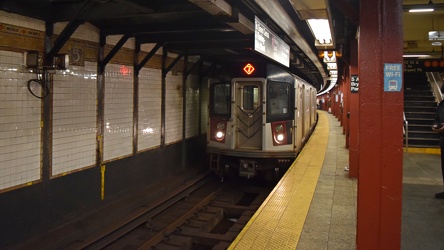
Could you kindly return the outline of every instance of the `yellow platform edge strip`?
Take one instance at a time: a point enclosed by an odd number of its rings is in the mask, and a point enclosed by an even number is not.
[[[313,133],[299,155],[279,182],[256,212],[233,242],[228,249],[296,249],[311,203],[324,160],[327,147],[329,132],[329,123],[326,112],[322,111],[318,111],[318,123]]]
[[[440,148],[416,148],[412,147],[406,148],[404,146],[404,152],[410,153],[427,154],[440,154]]]

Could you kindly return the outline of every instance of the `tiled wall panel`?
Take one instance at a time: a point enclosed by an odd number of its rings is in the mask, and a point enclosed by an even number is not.
[[[41,113],[41,100],[31,95],[27,88],[27,83],[29,79],[36,78],[36,75],[28,73],[23,73],[21,65],[23,61],[23,53],[0,51],[0,190],[24,184],[41,179],[41,131],[40,127]]]
[[[201,115],[201,133],[207,133],[208,120],[209,112],[208,114],[209,96],[209,91],[207,82],[203,82],[205,83],[202,83],[202,87],[201,89],[202,91],[201,96],[202,94]]]
[[[86,62],[84,67],[71,66],[69,70],[65,71],[59,71],[54,75],[53,100],[53,142],[52,165],[52,175],[56,175],[94,165],[96,158],[96,142],[97,106],[96,102],[97,98],[97,77],[96,73],[97,63]]]
[[[121,35],[112,35],[107,37],[107,44],[114,45],[116,45],[120,40],[123,36]],[[129,38],[122,47],[132,49],[136,48],[135,47],[135,38]]]
[[[139,72],[139,91],[138,114],[138,150],[140,151],[159,146],[161,139],[161,71],[156,69],[144,68]]]
[[[177,76],[173,76],[170,72],[166,78],[166,92],[165,107],[167,113],[165,119],[165,143],[168,144],[182,140],[182,121],[183,113],[182,109],[183,105],[182,100],[182,74],[178,74]]]
[[[78,27],[71,37],[72,38],[80,39],[82,40],[95,42],[99,42],[99,40],[100,32],[98,28],[89,23],[84,23]],[[60,34],[63,30],[67,24],[67,22],[62,22],[60,23],[55,23],[54,26],[54,33],[56,34]]]
[[[36,30],[43,31],[45,30],[45,22],[43,21],[24,16],[19,15],[10,13],[4,11],[0,11],[0,23],[4,23],[8,24]]]
[[[186,138],[197,136],[199,132],[199,91],[198,87],[199,85],[198,80],[199,82],[199,77],[195,75],[190,75],[187,80],[186,88],[186,93],[187,97],[186,102]]]
[[[133,72],[131,67],[120,65],[110,64],[106,66],[105,73],[105,77],[104,124],[105,122],[104,135],[103,156],[104,160],[110,160],[132,154],[133,118]]]

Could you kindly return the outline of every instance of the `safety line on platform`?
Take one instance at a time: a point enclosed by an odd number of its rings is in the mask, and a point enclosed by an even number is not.
[[[287,172],[282,178],[258,210],[230,246],[229,249],[296,249],[311,203],[317,183],[324,161],[327,148],[329,133],[329,123],[327,115],[324,111],[318,111],[319,116],[317,125],[311,137]]]

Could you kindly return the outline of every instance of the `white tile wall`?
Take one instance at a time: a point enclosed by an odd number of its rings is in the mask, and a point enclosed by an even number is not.
[[[37,76],[22,69],[23,53],[0,51],[0,190],[32,182],[41,179],[41,100],[31,95],[26,86],[27,81]],[[53,117],[53,130],[52,175],[55,176],[94,165],[96,157],[96,119],[97,114],[96,63],[86,62],[84,67],[71,66],[69,71],[59,71],[54,76]],[[132,154],[133,118],[133,68],[127,66],[108,64],[105,71],[104,148],[104,160],[111,160]],[[139,116],[138,147],[140,151],[160,146],[161,96],[161,70],[144,68],[139,75]],[[166,144],[173,143],[182,140],[182,74],[175,76],[168,74],[166,81]],[[199,90],[189,87],[199,78],[191,77],[187,86],[187,138],[198,134],[198,110]],[[0,10],[0,22],[41,31],[45,31],[45,23],[42,21],[6,12]],[[76,30],[72,37],[88,41],[99,42],[99,29],[86,22]],[[106,39],[108,44],[116,44],[122,36],[111,36]],[[56,23],[54,33],[59,34],[67,23]],[[130,38],[123,47],[134,49],[134,39]],[[206,108],[203,112],[202,130],[206,130]],[[143,44],[142,50],[149,51],[155,44]]]
[[[161,71],[157,69],[143,68],[139,74],[139,91],[138,114],[138,150],[140,151],[159,146],[161,138]]]
[[[132,154],[133,118],[133,68],[128,66],[111,64],[107,64],[105,71],[105,77],[104,124],[105,122],[104,135],[103,156],[104,160],[110,160]]]
[[[195,75],[190,75],[187,79],[187,86],[186,93],[187,97],[186,102],[186,138],[192,137],[198,135],[199,121],[199,88],[198,90],[199,82],[199,77]]]
[[[41,100],[31,95],[27,88],[27,80],[37,77],[34,74],[26,73],[22,70],[23,54],[14,52],[0,51],[0,190],[24,184],[41,179],[41,131],[40,127],[41,113]]]
[[[96,102],[97,98],[97,73],[96,75],[97,63],[85,62],[85,67],[71,66],[67,71],[59,71],[54,76],[53,99],[53,142],[52,165],[52,175],[56,175],[84,168],[95,164],[96,156],[96,134],[97,106]]]
[[[209,112],[208,114],[209,97],[209,93],[208,84],[204,83],[203,82],[202,90],[202,94],[201,92],[202,97],[201,112],[201,132],[202,134],[207,133],[208,120]]]
[[[182,109],[183,105],[182,100],[182,74],[179,73],[177,76],[173,76],[171,73],[168,73],[166,79],[165,107],[166,111],[165,124],[165,143],[170,144],[182,140],[182,128],[183,130],[182,121],[183,114]]]
[[[85,23],[85,24],[80,25],[76,30],[71,37],[71,38],[75,38],[83,40],[95,42],[99,42],[100,34],[100,30],[96,27],[89,23]],[[60,34],[63,30],[67,24],[67,22],[63,22],[59,23],[55,23],[54,26],[54,34]]]
[[[149,43],[145,44],[141,44],[141,50],[146,52],[150,52],[155,46],[157,44],[153,43]],[[160,55],[162,55],[162,48],[161,48],[157,50],[155,54]]]
[[[4,11],[0,11],[0,23],[3,23],[18,26],[32,29],[42,31],[46,30],[45,29],[45,22],[40,20],[35,19],[24,16],[19,15],[10,13]]]
[[[122,37],[122,35],[113,35],[111,36],[107,36],[106,44],[114,45],[118,43]],[[123,47],[131,49],[134,49],[135,47],[135,38],[129,38],[123,46]]]

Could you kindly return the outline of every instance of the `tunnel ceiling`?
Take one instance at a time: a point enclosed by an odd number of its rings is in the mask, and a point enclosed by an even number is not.
[[[211,62],[238,60],[247,56],[259,57],[257,53],[253,51],[254,41],[254,19],[256,15],[291,47],[291,63],[290,70],[311,82],[319,89],[324,80],[319,70],[307,56],[300,49],[268,16],[253,0],[237,0],[215,1],[190,0],[48,0],[0,0],[0,6],[1,10],[34,18],[51,23],[76,21],[89,23],[95,26],[105,35],[128,35],[135,38],[138,43],[162,43],[168,52],[191,56],[197,55]],[[294,22],[309,44],[313,44],[313,52],[317,52],[310,32],[305,22],[300,20],[295,12],[285,7],[288,1],[280,0],[279,2],[284,6]],[[220,12],[224,7],[205,6],[210,2],[222,2],[232,7],[230,15]],[[244,20],[249,20],[249,24]]]

